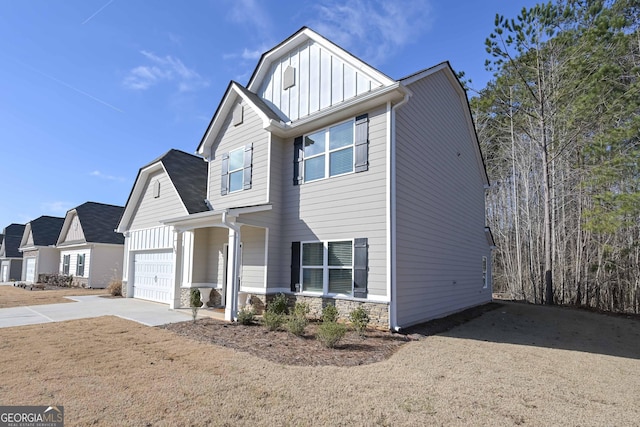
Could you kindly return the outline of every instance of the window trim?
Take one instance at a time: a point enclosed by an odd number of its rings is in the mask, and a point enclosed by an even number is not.
[[[352,174],[356,172],[356,117],[339,122],[333,124],[302,135],[302,170],[300,174],[302,178],[302,183],[307,183],[316,182],[336,177]],[[353,149],[351,158],[352,162],[350,171],[334,175],[330,175],[330,158],[332,153],[348,149],[349,148]],[[350,122],[352,125],[352,133],[351,144],[333,149],[330,148],[330,129]],[[325,131],[324,151],[320,153],[307,157],[305,156],[304,151],[306,139],[308,136]],[[306,180],[306,161],[320,156],[324,156],[324,173],[323,177],[311,180]]]
[[[85,267],[85,258],[86,254],[82,253],[84,254],[77,254],[76,265],[76,276],[80,277],[84,277]]]
[[[300,266],[298,281],[300,288],[299,292],[306,295],[335,297],[337,296],[354,298],[355,267],[354,265],[355,259],[354,238],[349,239],[334,239],[322,240],[300,241],[300,250],[299,254]],[[352,272],[351,277],[351,294],[337,293],[329,293],[329,270],[349,270]],[[329,243],[338,243],[340,242],[349,242],[351,249],[351,266],[329,266]],[[323,243],[323,262],[322,266],[318,265],[311,265],[305,266],[303,256],[305,244],[311,244],[314,243]],[[322,268],[323,276],[322,292],[314,291],[308,291],[304,289],[304,272],[305,268],[310,269],[317,269]]]
[[[244,156],[245,146],[229,151],[228,156],[229,154],[229,164],[227,174],[227,187],[228,189],[227,194],[239,192],[244,189]],[[241,151],[242,158],[241,156],[242,161],[240,167],[236,169],[231,170],[231,158],[233,153]],[[231,174],[240,172],[242,177],[241,182],[240,188],[235,190],[231,190]]]

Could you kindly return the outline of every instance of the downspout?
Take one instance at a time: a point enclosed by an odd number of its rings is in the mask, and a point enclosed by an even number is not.
[[[403,84],[402,87],[406,92],[403,100],[391,107],[390,130],[390,196],[390,213],[389,211],[390,220],[391,248],[390,246],[391,260],[391,275],[390,316],[390,324],[393,331],[400,332],[401,328],[397,322],[397,291],[396,246],[396,110],[400,107],[408,102],[412,94]]]
[[[239,285],[238,281],[239,275],[238,255],[240,247],[240,227],[231,219],[236,218],[229,215],[228,210],[222,211],[222,223],[228,228],[233,231],[233,242],[229,241],[228,254],[228,260],[231,272],[231,274],[228,274],[227,285],[231,289],[227,289],[227,298],[225,312],[225,320],[230,321],[236,321],[237,319],[238,295]]]

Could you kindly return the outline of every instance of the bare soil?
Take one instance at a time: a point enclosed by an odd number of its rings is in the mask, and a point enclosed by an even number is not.
[[[0,308],[49,304],[59,303],[74,302],[66,297],[69,296],[92,295],[99,295],[108,293],[105,289],[67,288],[58,287],[46,285],[44,290],[38,289],[31,290],[13,286],[5,285],[0,286]]]
[[[577,310],[506,303],[447,331],[425,336],[411,330],[413,339],[396,347],[388,358],[375,363],[341,366],[290,363],[294,356],[282,356],[286,363],[245,347],[260,346],[261,327],[252,325],[243,350],[232,349],[226,329],[239,335],[241,328],[208,325],[198,321],[186,337],[167,329],[146,327],[114,316],[0,329],[0,402],[4,405],[62,405],[65,409],[65,426],[202,426],[271,425],[275,426],[384,425],[401,426],[430,425],[464,426],[561,425],[577,426],[638,425],[640,408],[640,323],[637,319],[609,316]],[[296,348],[291,354],[318,351],[310,338],[285,337],[278,332],[271,341],[287,340],[290,344],[280,348],[281,353]],[[218,328],[209,338],[194,338],[194,334]],[[349,351],[348,347],[331,351]]]

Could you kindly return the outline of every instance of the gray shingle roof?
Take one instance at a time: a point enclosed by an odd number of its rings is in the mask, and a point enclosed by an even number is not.
[[[172,149],[157,160],[162,162],[167,172],[186,208],[189,214],[207,211],[208,208],[205,202],[207,187],[207,181],[208,167],[203,158],[176,149]]]
[[[124,207],[104,204],[93,202],[87,202],[75,208],[87,243],[101,243],[124,244],[124,235],[114,231],[116,228],[124,211]]]
[[[42,216],[30,222],[33,239],[33,244],[36,246],[46,246],[55,245],[59,236],[62,226],[64,222],[64,218],[48,216]]]
[[[24,232],[25,226],[24,224],[15,224],[15,223],[8,226],[3,230],[4,236],[5,253],[4,256],[8,258],[22,258],[22,253],[18,249],[20,245],[22,237]]]

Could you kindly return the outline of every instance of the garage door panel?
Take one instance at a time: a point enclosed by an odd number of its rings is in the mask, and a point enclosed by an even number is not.
[[[134,276],[133,281],[134,297],[158,302],[169,303],[173,295],[173,255],[171,251],[164,251],[162,252],[143,252],[134,254]]]
[[[26,272],[25,281],[30,282],[35,282],[35,271],[36,259],[34,258],[27,258],[26,261]]]

